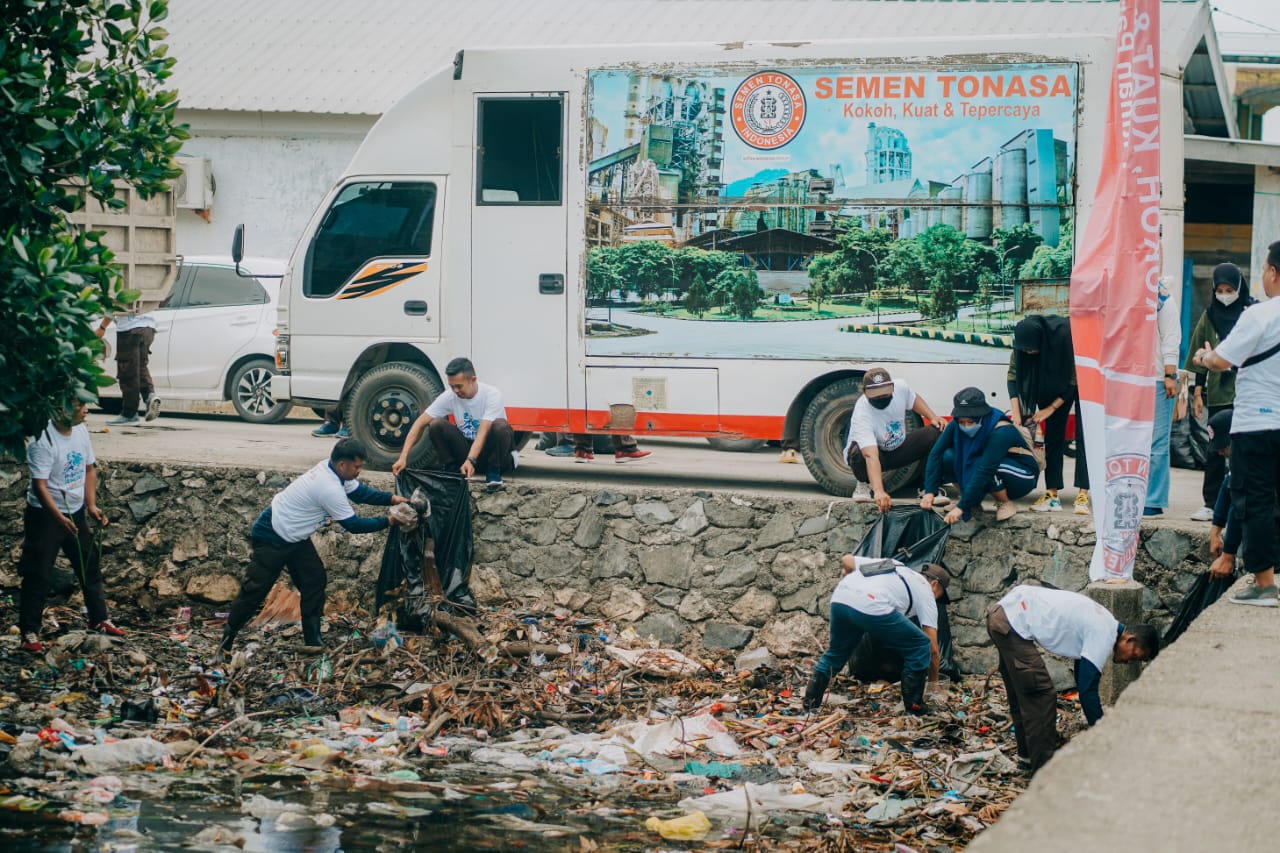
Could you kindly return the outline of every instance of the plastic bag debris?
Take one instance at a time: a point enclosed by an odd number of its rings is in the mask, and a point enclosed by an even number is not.
[[[609,644],[605,650],[610,657],[619,662],[647,673],[667,677],[681,677],[695,674],[703,669],[701,664],[672,649],[629,649]]]
[[[741,754],[741,749],[733,737],[719,720],[706,714],[689,717],[675,717],[653,725],[639,722],[614,729],[617,733],[631,741],[631,748],[643,755],[683,756],[704,748],[718,755],[732,757]]]
[[[662,820],[655,816],[649,817],[644,824],[647,828],[656,832],[664,839],[669,840],[700,841],[709,833],[712,827],[710,821],[702,811],[695,811],[690,814],[668,820]]]
[[[399,526],[402,532],[407,533],[412,532],[417,526],[419,522],[419,513],[411,504],[397,504],[392,506],[388,513],[393,522]]]
[[[727,779],[740,775],[743,769],[740,764],[733,764],[715,761],[705,762],[690,761],[685,764],[684,771],[688,773],[699,776],[723,778]]]
[[[752,815],[752,824],[768,819],[769,813],[777,811],[804,811],[823,812],[827,810],[825,798],[806,793],[796,794],[791,792],[791,784],[779,782],[758,785],[748,782],[731,790],[695,798],[680,799],[678,805],[687,811],[700,811],[712,818],[737,826],[745,823],[748,813]]]
[[[76,748],[73,758],[88,772],[95,774],[103,774],[113,770],[140,765],[160,764],[170,753],[170,748],[165,744],[148,737],[142,737]]]
[[[870,821],[891,821],[896,819],[908,810],[916,807],[920,804],[919,800],[912,798],[897,798],[891,797],[866,810],[864,817]]]

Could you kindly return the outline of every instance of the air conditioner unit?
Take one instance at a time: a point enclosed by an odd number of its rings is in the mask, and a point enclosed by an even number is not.
[[[201,157],[176,157],[176,161],[183,173],[174,181],[176,207],[180,209],[189,209],[202,210],[209,209],[212,205],[214,185],[210,159]]]

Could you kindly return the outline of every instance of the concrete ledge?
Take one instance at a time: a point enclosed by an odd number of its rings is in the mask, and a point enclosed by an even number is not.
[[[1276,757],[1280,752],[1280,728],[1275,719],[1280,703],[1280,686],[1275,659],[1280,640],[1280,614],[1275,609],[1232,605],[1223,598],[1206,612],[1142,674],[1096,727],[1076,737],[1037,774],[1029,788],[991,829],[978,836],[967,849],[973,853],[1039,853],[1091,851],[1265,851],[1277,849],[1273,812]]]

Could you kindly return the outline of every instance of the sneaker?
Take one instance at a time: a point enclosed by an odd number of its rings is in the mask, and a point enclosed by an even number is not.
[[[1074,502],[1074,514],[1079,515],[1092,515],[1091,501],[1087,490],[1081,490],[1077,495]]]
[[[869,503],[874,501],[868,483],[858,482],[856,485],[851,497],[852,501],[856,503]]]
[[[335,437],[339,439],[350,438],[351,434],[346,425],[342,425],[337,432]]]
[[[629,450],[620,450],[615,452],[615,462],[620,464],[625,462],[644,458],[651,455],[651,451],[644,451],[637,448],[633,448]]]
[[[573,452],[575,462],[581,463],[593,461],[594,455],[590,450],[582,448],[576,448]]]
[[[796,450],[788,448],[783,450],[779,457],[778,462],[780,463],[795,464],[801,463],[801,460]]]
[[[1036,512],[1061,511],[1061,502],[1057,493],[1053,491],[1047,491],[1032,505],[1031,509]]]
[[[1190,515],[1190,519],[1194,521],[1206,522],[1212,522],[1214,512],[1212,507],[1205,506]]]
[[[558,458],[567,458],[572,457],[576,454],[571,444],[560,444],[547,449],[543,452],[547,455]]]
[[[153,394],[146,403],[146,410],[144,416],[144,420],[149,422],[155,420],[159,415],[162,404],[162,399],[156,395]]]
[[[29,632],[24,635],[21,650],[34,654],[43,652],[43,646],[37,633]]]
[[[1232,603],[1258,606],[1275,607],[1280,605],[1280,599],[1278,599],[1278,587],[1274,584],[1262,588],[1253,583],[1240,592],[1231,596],[1228,600]]]
[[[486,473],[486,489],[490,491],[498,491],[505,488],[499,468],[491,468]]]
[[[97,633],[109,636],[118,637],[125,637],[125,632],[113,624],[112,620],[105,620],[91,626],[91,630]]]
[[[1145,507],[1143,511],[1143,517],[1154,517],[1163,515],[1163,509],[1158,507]]]
[[[998,503],[995,514],[996,521],[1004,521],[1014,517],[1017,513],[1017,506],[1010,500]]]
[[[108,426],[138,425],[141,422],[139,417],[136,414],[128,417],[122,415],[107,421]]]
[[[326,420],[321,426],[313,430],[310,434],[316,437],[333,437],[339,434],[340,427]]]

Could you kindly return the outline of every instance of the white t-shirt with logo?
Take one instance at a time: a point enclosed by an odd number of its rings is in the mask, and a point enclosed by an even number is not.
[[[1074,660],[1086,659],[1101,671],[1112,654],[1118,636],[1119,622],[1102,605],[1079,593],[1020,584],[1011,589],[998,603],[1004,610],[1011,627],[1022,637],[1037,643],[1049,652]]]
[[[916,403],[916,395],[903,380],[894,379],[894,392],[886,409],[878,409],[871,405],[870,401],[864,394],[856,401],[851,416],[849,434],[844,450],[845,458],[855,442],[861,449],[876,445],[880,450],[890,451],[899,448],[906,439],[906,412]]]
[[[56,505],[66,516],[78,511],[84,506],[87,466],[96,464],[87,428],[82,424],[73,426],[69,435],[62,435],[50,421],[43,433],[30,441],[27,446],[27,460],[32,480],[44,479]],[[32,507],[42,507],[32,482],[28,489],[27,502]]]
[[[937,629],[938,622],[937,604],[929,580],[920,573],[899,563],[894,571],[867,577],[857,570],[851,572],[841,579],[832,595],[831,604],[842,604],[867,615],[878,616],[899,612],[908,617],[917,616],[922,627]],[[868,563],[877,563],[878,559],[854,556],[856,570]]]
[[[464,436],[469,440],[475,440],[481,421],[493,421],[506,418],[505,407],[500,393],[497,388],[478,381],[476,394],[470,400],[459,397],[451,388],[444,391],[428,406],[426,413],[433,418],[442,418],[452,415],[455,423]]]
[[[1220,343],[1216,350],[1217,354],[1240,369],[1237,374],[1231,430],[1232,434],[1280,429],[1280,352],[1251,367],[1240,367],[1251,356],[1263,353],[1280,342],[1280,298],[1274,298],[1253,306],[1243,312],[1227,338]]]
[[[329,518],[339,522],[357,515],[346,496],[360,487],[359,480],[342,481],[332,467],[329,461],[325,460],[297,478],[273,498],[271,504],[271,525],[276,534],[289,543],[301,542],[309,537]]]

